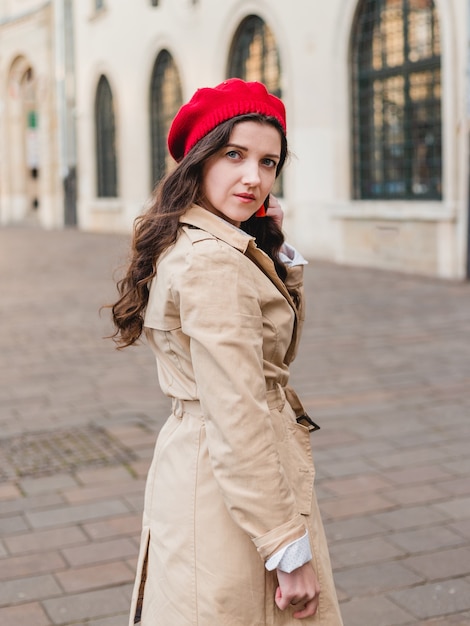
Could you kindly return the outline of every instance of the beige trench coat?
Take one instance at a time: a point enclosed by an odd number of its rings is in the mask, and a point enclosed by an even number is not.
[[[313,488],[314,472],[308,429],[296,423],[291,391],[287,388],[291,403],[286,401],[288,366],[294,356],[302,317],[302,267],[291,268],[287,286],[297,302],[297,308],[276,274],[271,260],[257,248],[253,239],[201,207],[192,207],[183,217],[181,231],[176,243],[160,258],[151,289],[145,320],[146,336],[156,356],[160,384],[164,393],[171,397],[174,410],[160,432],[147,481],[141,546],[129,625],[141,615],[141,626],[342,626],[333,582],[327,546]],[[279,549],[303,535],[308,528],[315,570],[322,588],[317,616],[300,621],[293,618],[291,607],[282,612],[275,606],[276,573],[265,570],[265,561]]]

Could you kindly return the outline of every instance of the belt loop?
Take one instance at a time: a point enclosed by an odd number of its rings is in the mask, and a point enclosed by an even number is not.
[[[172,398],[172,411],[173,413],[176,417],[181,419],[183,415],[184,409],[183,403],[180,399],[176,398]]]

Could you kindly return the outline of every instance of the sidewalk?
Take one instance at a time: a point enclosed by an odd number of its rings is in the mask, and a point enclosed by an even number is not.
[[[308,318],[292,381],[321,430],[312,436],[317,472],[317,491],[330,545],[345,626],[470,626],[470,286],[314,262],[307,267]],[[0,228],[0,622],[2,626],[125,626],[139,541],[144,481],[157,433],[169,411],[169,401],[160,394],[153,357],[145,346],[115,352],[112,342],[101,338],[110,332],[108,312],[98,313],[99,306],[114,299],[113,270],[126,259],[128,239],[124,236]]]

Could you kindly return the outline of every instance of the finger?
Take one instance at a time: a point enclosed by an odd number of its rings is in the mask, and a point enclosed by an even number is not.
[[[278,607],[281,611],[283,611],[289,606],[289,602],[290,602],[288,597],[283,597],[282,594],[280,587],[278,586],[276,590],[275,597],[275,602]]]
[[[303,619],[315,615],[318,608],[318,604],[319,600],[318,595],[313,598],[305,604],[303,609],[295,611],[292,616],[297,619]]]

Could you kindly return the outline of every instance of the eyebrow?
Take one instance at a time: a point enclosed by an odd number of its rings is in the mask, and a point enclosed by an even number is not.
[[[232,143],[228,143],[225,147],[226,148],[230,147],[235,148],[242,149],[240,150],[248,151],[248,148],[239,144]],[[268,157],[273,158],[280,159],[280,155],[275,153],[272,154],[270,153],[264,155],[264,157]]]

